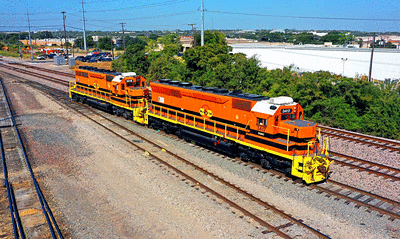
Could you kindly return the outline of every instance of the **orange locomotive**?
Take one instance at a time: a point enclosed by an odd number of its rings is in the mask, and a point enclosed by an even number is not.
[[[149,90],[146,86],[146,80],[141,76],[136,75],[134,72],[124,73],[84,66],[80,66],[79,68],[75,68],[75,75],[76,81],[70,83],[70,98],[74,100],[89,104],[111,112],[120,116],[123,116],[127,119],[133,119],[141,123],[144,123],[144,118],[142,109],[146,104],[146,100],[149,96]]]
[[[152,96],[152,105],[148,112],[148,123],[151,127],[160,128],[167,132],[173,132],[181,137],[233,155],[238,155],[245,161],[251,160],[259,162],[265,168],[275,167],[283,169],[287,173],[301,178],[307,183],[312,183],[324,180],[327,176],[331,162],[327,156],[327,140],[319,153],[319,139],[317,135],[317,124],[302,120],[304,112],[301,106],[289,97],[268,98],[263,96],[238,92],[231,92],[227,90],[208,87],[194,86],[190,83],[174,81],[164,79],[157,82],[151,82]]]

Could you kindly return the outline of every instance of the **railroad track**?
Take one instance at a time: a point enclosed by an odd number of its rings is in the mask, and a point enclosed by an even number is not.
[[[372,174],[396,181],[400,181],[400,169],[391,167],[384,165],[365,160],[350,156],[331,151],[329,153],[334,156],[336,156],[337,157],[332,157],[334,160],[335,164],[339,164],[342,166],[346,166],[360,171],[364,171],[369,173]],[[358,165],[357,163],[362,163]],[[342,159],[340,158],[344,158],[344,160]]]
[[[382,138],[367,135],[358,133],[351,132],[339,129],[329,127],[320,125],[317,126],[322,129],[321,133],[328,136],[335,137],[364,144],[382,148],[397,152],[400,152],[400,143],[398,142]]]
[[[348,204],[351,202],[355,204],[356,207],[360,208],[361,206],[370,210],[368,211],[375,211],[380,213],[384,215],[389,215],[388,220],[392,221],[396,219],[400,219],[400,202],[387,198],[381,196],[367,191],[356,188],[334,180],[328,179],[326,180],[327,184],[317,184],[305,185],[302,181],[297,179],[292,182],[302,188],[307,187],[311,190],[315,189],[322,193],[326,193],[326,196],[330,197],[331,196],[335,197],[337,200],[344,199],[345,203]],[[231,158],[227,156],[219,154],[220,156],[229,160],[245,166],[249,166],[253,169],[265,173],[269,172],[278,178],[282,178],[285,182],[286,181],[294,180],[286,176],[285,174],[275,170],[266,170],[259,165],[249,162],[244,162],[239,158]],[[200,147],[199,149],[214,153],[216,152]],[[180,139],[174,138],[177,140],[182,140]]]
[[[21,73],[26,74],[43,79],[44,79],[51,82],[63,85],[69,87],[69,82],[55,77],[49,76],[34,72],[23,69],[4,64],[0,64],[0,67],[15,71]]]
[[[18,62],[10,62],[7,64],[20,66],[22,67],[29,68],[40,71],[45,72],[52,73],[58,75],[65,76],[73,78],[75,78],[75,75],[71,73],[61,72],[62,71],[53,70],[45,68],[32,65],[25,64]],[[0,61],[4,61],[1,59],[0,57]]]
[[[63,238],[62,234],[49,206],[37,182],[28,158],[12,112],[11,104],[9,102],[6,91],[3,84],[3,79],[0,79],[0,116],[2,120],[0,130],[0,144],[3,169],[9,204],[11,220],[13,230],[14,238],[38,237],[43,238]],[[41,213],[44,215],[44,222],[36,218],[41,218]],[[6,232],[9,238],[13,237],[10,232]],[[47,222],[48,231],[43,230]]]

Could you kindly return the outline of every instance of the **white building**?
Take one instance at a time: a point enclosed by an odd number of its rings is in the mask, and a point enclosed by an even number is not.
[[[353,77],[368,76],[369,72],[371,53],[371,49],[332,47],[327,47],[311,45],[295,46],[274,46],[259,44],[232,44],[232,53],[244,53],[249,57],[256,55],[261,62],[262,66],[271,69],[282,68],[286,66],[294,65],[296,71],[307,71],[311,72],[318,71],[328,71],[335,74],[343,75],[347,77]],[[395,79],[400,78],[400,49],[375,49],[373,57],[372,79],[384,80],[388,78]]]

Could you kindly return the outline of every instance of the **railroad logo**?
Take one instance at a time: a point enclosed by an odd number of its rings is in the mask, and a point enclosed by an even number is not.
[[[96,82],[95,84],[94,82],[94,87],[95,89],[99,89],[100,87],[100,85]]]
[[[210,109],[207,105],[203,105],[202,108],[200,108],[199,112],[201,116],[207,118],[211,118],[213,115],[212,111]]]

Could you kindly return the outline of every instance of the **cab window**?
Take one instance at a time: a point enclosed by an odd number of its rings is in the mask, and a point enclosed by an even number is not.
[[[267,126],[267,120],[266,119],[258,118],[257,119],[257,124],[259,125],[263,125]]]
[[[121,86],[121,90],[125,90],[125,84],[122,84]]]
[[[283,114],[282,116],[281,114],[281,120],[287,120],[288,119],[288,115],[287,114]]]
[[[290,114],[290,119],[292,119],[292,120],[296,118],[296,115],[294,114]]]

